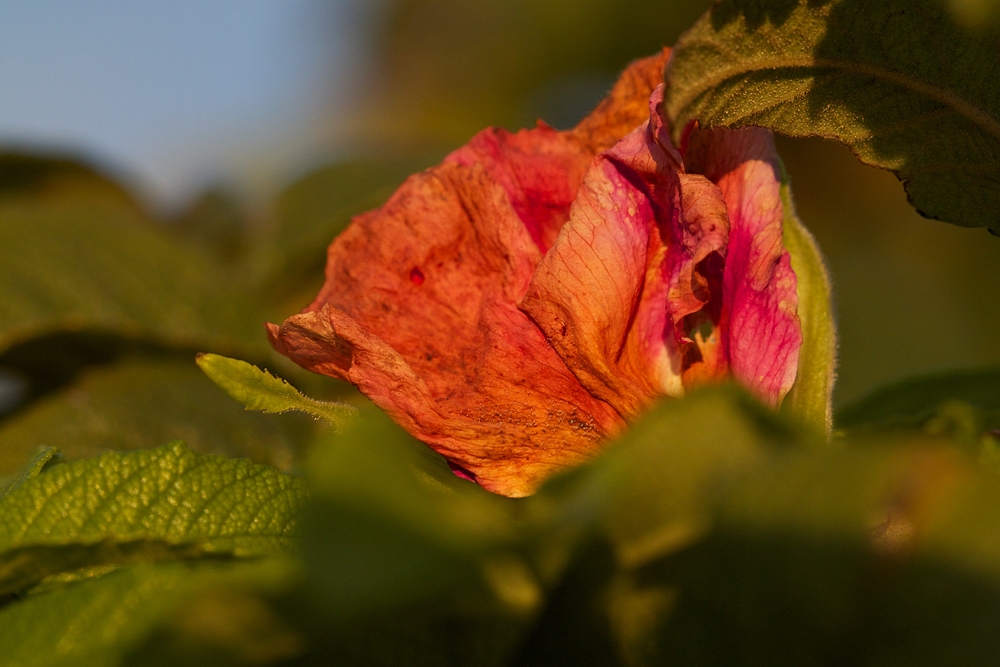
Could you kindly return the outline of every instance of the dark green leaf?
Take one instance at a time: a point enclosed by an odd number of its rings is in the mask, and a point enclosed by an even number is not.
[[[310,582],[306,594],[312,619],[327,655],[340,655],[346,664],[385,665],[500,665],[506,662],[516,639],[540,600],[539,584],[526,558],[519,551],[519,526],[515,518],[518,501],[495,496],[453,475],[442,459],[380,414],[363,414],[340,435],[316,446],[310,468],[312,489],[302,528],[303,559]]]
[[[1000,642],[992,630],[1000,620],[1000,543],[994,536],[1000,516],[1000,483],[978,471],[965,459],[952,451],[913,447],[904,449],[858,449],[792,457],[756,471],[722,493],[716,507],[714,532],[704,543],[643,569],[639,580],[647,587],[668,586],[675,590],[673,609],[652,630],[640,658],[646,663],[669,659],[683,665],[974,665],[990,663],[1000,651]]]
[[[916,434],[948,439],[962,445],[990,469],[1000,472],[1000,369],[989,369],[943,373],[905,381],[878,391],[866,398],[838,411],[837,427],[845,433],[867,436],[866,442],[875,443]]]
[[[540,531],[536,555],[538,568],[553,588],[537,623],[519,655],[517,665],[575,664],[589,665],[648,664],[635,659],[652,640],[650,633],[670,610],[676,593],[668,586],[643,584],[636,579],[636,572],[702,539],[712,526],[711,500],[720,484],[758,468],[779,452],[791,447],[809,446],[823,441],[811,431],[804,435],[734,386],[698,390],[681,401],[667,400],[654,407],[595,460],[544,485],[536,496],[527,499],[534,529]]]
[[[924,215],[966,226],[982,226],[1000,234],[1000,33],[994,26],[967,27],[951,8],[965,3],[925,0],[722,0],[679,40],[667,76],[670,83],[666,105],[677,135],[695,118],[702,127],[760,125],[791,136],[822,136],[846,142],[863,162],[893,170],[904,183],[911,202]]]

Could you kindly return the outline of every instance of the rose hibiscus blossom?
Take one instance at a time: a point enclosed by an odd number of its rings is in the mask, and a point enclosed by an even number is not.
[[[693,385],[732,377],[770,405],[777,405],[794,382],[802,336],[797,311],[796,278],[782,240],[780,169],[770,133],[760,129],[689,131],[682,147],[674,147],[662,110],[664,54],[632,63],[597,109],[572,130],[561,132],[544,125],[515,133],[487,128],[435,167],[410,177],[382,207],[356,217],[329,248],[325,284],[314,302],[279,326],[267,325],[273,347],[307,369],[350,381],[412,434],[446,457],[453,467],[491,491],[512,496],[529,495],[548,474],[593,456],[607,439],[660,396],[680,397]]]

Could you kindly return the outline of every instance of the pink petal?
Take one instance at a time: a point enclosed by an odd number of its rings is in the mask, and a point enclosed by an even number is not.
[[[796,277],[791,268],[789,255],[782,245],[783,208],[780,197],[780,168],[771,133],[758,127],[735,130],[717,129],[691,132],[684,160],[689,172],[702,174],[719,186],[729,213],[730,228],[723,280],[722,329],[722,346],[733,376],[767,402],[776,406],[794,383],[802,337],[797,311]]]

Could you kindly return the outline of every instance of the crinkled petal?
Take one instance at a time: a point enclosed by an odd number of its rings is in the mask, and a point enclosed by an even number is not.
[[[702,174],[718,186],[726,203],[730,225],[723,280],[723,295],[721,319],[722,345],[733,376],[767,402],[776,406],[794,383],[802,337],[797,310],[796,277],[791,268],[790,257],[782,244],[783,209],[780,197],[780,167],[771,132],[758,128],[695,130],[690,134],[684,159],[689,172]]]
[[[542,255],[504,192],[481,167],[449,163],[410,178],[382,208],[359,217],[330,247],[325,288],[305,312],[270,330],[274,347],[302,365],[352,382],[414,435],[475,476],[483,487],[507,495],[526,495],[555,470],[578,462],[597,452],[599,440],[622,426],[616,411],[584,389],[528,317],[516,308]]]
[[[480,165],[485,168],[490,177],[506,191],[515,210],[542,254],[549,249],[568,218],[569,211],[585,172],[594,154],[586,147],[565,133],[557,131],[540,123],[538,127],[513,133],[501,128],[488,128],[475,135],[469,143],[449,155],[445,161],[465,166]]]
[[[521,306],[535,321],[587,390],[614,406],[626,418],[635,415],[658,393],[682,393],[679,358],[671,337],[663,336],[668,324],[667,289],[663,266],[667,250],[660,225],[680,217],[679,156],[667,143],[665,148],[657,139],[661,128],[657,111],[662,95],[662,86],[647,104],[646,121],[598,158],[585,177],[566,226],[538,268]]]
[[[583,120],[571,132],[577,140],[589,147],[594,154],[611,149],[616,143],[638,126],[649,120],[648,100],[655,89],[662,84],[664,67],[670,55],[670,48],[664,48],[660,53],[653,56],[633,61],[621,75],[606,98]]]

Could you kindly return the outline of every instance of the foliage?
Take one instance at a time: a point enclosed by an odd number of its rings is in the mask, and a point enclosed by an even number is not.
[[[669,77],[671,86],[666,104],[679,134],[691,119],[705,126],[762,125],[793,136],[822,136],[846,142],[863,162],[893,170],[904,182],[911,202],[923,215],[967,226],[982,226],[1000,234],[1000,193],[996,186],[1000,144],[1000,97],[995,60],[1000,38],[994,25],[968,27],[949,7],[961,4],[934,0],[901,0],[873,3],[862,0],[727,0],[718,3],[679,41]]]
[[[249,223],[234,203],[211,193],[172,225],[149,212],[115,180],[71,159],[0,155],[0,368],[26,386],[21,402],[0,416],[0,651],[3,665],[474,665],[991,664],[1000,652],[1000,542],[1000,370],[991,368],[943,373],[902,381],[830,414],[836,334],[829,307],[830,281],[813,239],[798,220],[785,183],[785,238],[799,282],[805,342],[797,381],[782,411],[772,411],[732,385],[712,386],[654,406],[592,461],[551,478],[535,496],[515,500],[496,496],[453,474],[447,463],[341,384],[307,376],[269,352],[261,322],[290,313],[317,284],[327,242],[354,214],[378,204],[414,167],[414,159],[344,163],[309,174],[282,194],[269,221]],[[996,12],[986,3],[722,0],[681,39],[672,65],[668,106],[680,134],[689,119],[707,125],[765,124],[786,134],[831,136],[848,143],[863,161],[897,171],[921,212],[960,224],[1000,229],[996,213]],[[554,2],[520,11],[544,27]],[[585,12],[605,17],[602,3],[587,2]],[[499,95],[513,97],[519,84],[507,81]]]

